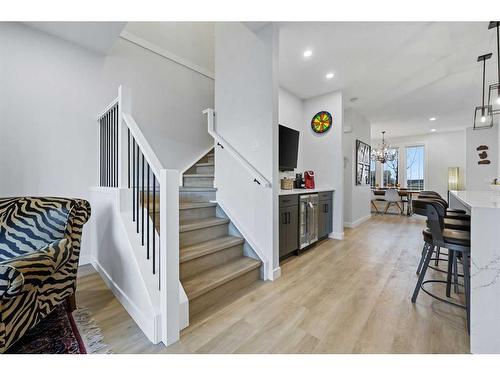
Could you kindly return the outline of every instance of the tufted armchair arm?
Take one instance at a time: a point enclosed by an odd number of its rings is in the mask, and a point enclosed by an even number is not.
[[[0,263],[0,300],[6,300],[18,296],[21,292],[40,287],[46,279],[59,270],[71,257],[71,242],[67,238],[63,238],[52,243],[34,252]]]

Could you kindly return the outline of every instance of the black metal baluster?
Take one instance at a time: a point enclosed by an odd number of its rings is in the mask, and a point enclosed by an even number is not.
[[[136,193],[136,215],[137,219],[136,226],[136,232],[139,233],[139,178],[140,170],[139,172],[140,167],[139,162],[139,147],[137,144],[137,156],[136,154],[137,160],[136,159],[137,167],[137,178],[136,182],[137,186]]]
[[[119,148],[118,130],[119,132],[118,123],[118,118],[119,114],[118,109],[118,105],[116,105],[115,108],[115,187],[119,187],[118,174],[119,167],[118,163]]]
[[[144,154],[142,154],[142,198],[141,207],[142,205],[141,212],[141,241],[143,247],[144,245],[144,207],[145,203],[144,194]]]
[[[133,143],[132,148],[133,152],[132,159],[133,164],[132,169],[133,177],[132,181],[133,191],[133,220],[135,223],[135,187],[136,189],[135,182],[135,138],[133,138]]]
[[[102,186],[102,119],[103,118],[99,119],[99,186]]]
[[[156,232],[156,202],[155,198],[156,190],[156,177],[153,173],[152,195],[153,193],[153,213],[152,217],[153,221],[153,232],[152,247],[153,251],[152,252],[153,274],[157,273],[156,272],[155,263],[155,258],[156,250],[155,246]]]
[[[127,146],[127,162],[128,180],[128,187],[130,190],[130,129],[127,128],[128,134],[128,136],[127,141],[128,139]]]
[[[114,188],[114,151],[115,153],[114,146],[114,130],[113,126],[114,118],[114,114],[113,107],[110,111],[110,125],[109,123],[110,131],[110,151],[111,149],[110,156],[110,186]]]
[[[111,142],[110,125],[109,127],[110,121],[110,113],[108,112],[106,117],[107,117],[106,125],[107,133],[107,185],[109,188],[111,180],[110,169],[110,148]]]
[[[151,210],[150,205],[150,167],[148,162],[147,167],[147,212],[148,216]],[[149,221],[150,223],[149,217],[147,219],[147,236],[146,240],[147,254],[148,261],[150,256],[149,245],[150,226]]]

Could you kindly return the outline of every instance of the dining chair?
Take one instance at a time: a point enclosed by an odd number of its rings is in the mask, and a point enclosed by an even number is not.
[[[380,195],[376,195],[374,191],[375,190],[371,190],[371,205],[375,210],[375,211],[377,214],[380,213],[375,202],[385,201],[385,199]]]
[[[401,215],[403,212],[402,199],[397,189],[389,189],[385,192],[384,199],[387,203],[385,209],[384,214],[387,213],[387,212],[389,208],[392,204],[396,204],[399,209]]]

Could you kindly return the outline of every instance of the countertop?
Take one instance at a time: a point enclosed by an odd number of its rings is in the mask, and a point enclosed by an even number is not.
[[[463,204],[470,209],[473,208],[496,208],[500,209],[500,192],[490,191],[449,191],[453,196]]]
[[[336,190],[332,187],[318,187],[320,188],[310,189],[296,189],[286,190],[280,189],[279,194],[280,196],[283,195],[308,194],[329,191],[334,191]]]

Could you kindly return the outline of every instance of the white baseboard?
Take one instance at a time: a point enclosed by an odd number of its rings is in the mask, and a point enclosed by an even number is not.
[[[92,259],[91,263],[96,271],[98,272],[105,283],[125,309],[151,342],[155,344],[159,343],[157,332],[159,331],[157,324],[160,324],[160,317],[155,315],[149,316],[144,315],[143,313],[113,280],[109,274],[104,270],[96,260]]]
[[[343,240],[344,238],[344,232],[331,232],[328,237],[332,239]]]
[[[79,259],[79,266],[87,265],[92,263],[90,255],[86,255],[84,256],[80,256]]]
[[[274,281],[280,278],[281,276],[281,269],[282,268],[278,267],[272,270],[272,277],[271,281]]]
[[[357,227],[368,220],[372,218],[371,212],[370,214],[366,216],[354,221],[355,222],[344,222],[344,227],[351,228],[355,228]]]

